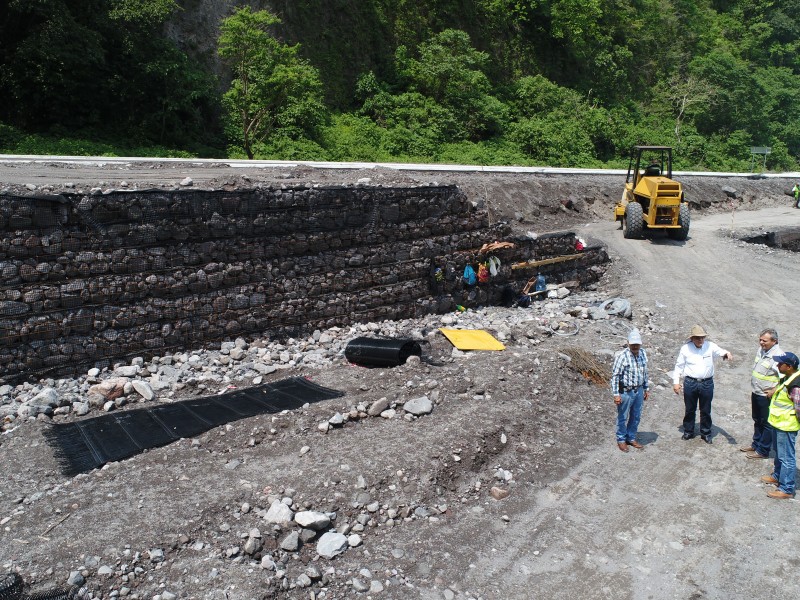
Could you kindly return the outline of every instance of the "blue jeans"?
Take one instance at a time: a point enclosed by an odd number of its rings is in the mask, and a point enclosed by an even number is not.
[[[630,442],[635,440],[641,416],[644,397],[644,390],[641,385],[637,388],[620,393],[621,402],[617,407],[617,421],[616,438],[617,442]]]
[[[773,428],[773,437],[772,448],[775,452],[774,469],[772,476],[779,481],[779,489],[785,493],[794,495],[796,487],[796,461],[795,444],[797,436],[797,431],[792,431],[788,432]]]
[[[768,423],[770,398],[761,395],[751,394],[751,404],[752,416],[754,423],[754,432],[751,447],[759,454],[763,456],[769,456],[770,450],[772,446],[773,429]]]
[[[695,428],[695,419],[698,406],[700,410],[700,435],[707,436],[711,434],[712,421],[711,416],[711,406],[714,390],[714,383],[712,378],[701,381],[686,377],[683,382],[684,390],[685,415],[683,421],[684,433],[694,434]]]

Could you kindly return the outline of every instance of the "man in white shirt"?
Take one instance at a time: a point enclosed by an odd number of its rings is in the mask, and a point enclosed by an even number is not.
[[[691,330],[689,340],[680,349],[673,373],[673,389],[676,395],[683,389],[685,408],[682,439],[687,440],[695,438],[695,418],[698,406],[700,410],[700,432],[702,440],[709,444],[712,444],[711,433],[712,422],[711,415],[711,406],[714,390],[714,359],[721,357],[725,360],[733,360],[732,354],[712,342],[706,340],[707,334],[700,325],[694,325]],[[683,387],[679,382],[683,375]]]

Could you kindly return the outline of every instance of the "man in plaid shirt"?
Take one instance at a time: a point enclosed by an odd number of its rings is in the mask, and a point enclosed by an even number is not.
[[[648,384],[647,357],[645,351],[641,348],[642,340],[639,329],[633,329],[628,336],[628,347],[617,355],[613,364],[611,380],[611,389],[617,409],[617,418],[616,439],[619,450],[628,453],[628,445],[638,449],[644,448],[641,444],[635,440],[641,415],[643,402],[649,395]]]

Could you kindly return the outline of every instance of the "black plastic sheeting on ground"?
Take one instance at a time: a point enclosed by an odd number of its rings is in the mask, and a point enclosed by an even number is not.
[[[90,471],[107,463],[129,458],[147,449],[162,446],[182,438],[192,437],[226,423],[261,414],[267,414],[296,409],[306,404],[344,396],[343,392],[320,386],[299,376],[221,395],[203,397],[149,408],[126,411],[67,424],[55,424],[43,433],[48,443],[54,450],[63,474],[69,476]]]
[[[350,341],[345,348],[345,356],[349,362],[365,366],[388,367],[403,365],[411,355],[421,356],[421,349],[418,343],[410,339],[377,338],[359,337]]]
[[[88,597],[86,588],[80,588],[76,585],[58,587],[36,592],[30,592],[26,593],[24,589],[24,582],[21,576],[16,573],[10,573],[4,576],[0,576],[0,600],[80,600]]]

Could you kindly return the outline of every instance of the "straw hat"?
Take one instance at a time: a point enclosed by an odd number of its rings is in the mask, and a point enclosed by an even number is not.
[[[690,337],[707,337],[707,333],[704,330],[700,325],[694,325],[691,330],[689,338]]]

